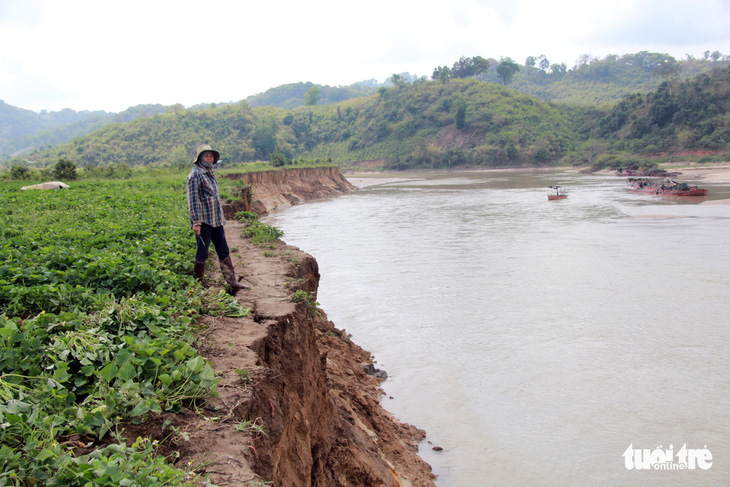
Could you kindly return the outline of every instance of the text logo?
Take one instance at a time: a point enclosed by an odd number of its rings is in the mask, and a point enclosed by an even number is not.
[[[687,448],[686,443],[675,453],[672,444],[668,449],[664,449],[661,445],[653,450],[649,449],[635,449],[632,442],[623,454],[626,469],[647,470],[692,470],[697,468],[705,470],[709,469],[712,465],[712,454],[706,447],[699,449]]]

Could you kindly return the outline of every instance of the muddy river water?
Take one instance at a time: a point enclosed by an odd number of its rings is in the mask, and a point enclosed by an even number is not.
[[[319,262],[321,278],[318,300],[330,319],[377,359],[377,366],[388,372],[383,403],[396,417],[428,431],[420,453],[433,467],[439,487],[508,486],[666,485],[697,486],[727,485],[730,478],[730,206],[701,203],[730,198],[730,183],[704,183],[711,191],[707,198],[683,199],[627,192],[622,178],[562,172],[503,171],[491,172],[391,175],[350,195],[290,208],[272,215],[266,220],[285,231],[284,240],[313,255]],[[547,185],[567,184],[570,197],[559,201],[547,200]]]

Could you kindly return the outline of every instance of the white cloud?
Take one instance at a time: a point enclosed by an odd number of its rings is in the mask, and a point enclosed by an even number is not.
[[[680,58],[687,54],[701,56],[706,49],[730,53],[730,13],[727,1],[711,0],[617,0],[609,4],[576,0],[454,0],[436,7],[414,0],[375,0],[353,4],[334,0],[282,0],[278,2],[210,0],[204,4],[189,1],[153,0],[103,1],[93,0],[3,0],[0,4],[0,41],[4,47],[0,60],[0,98],[13,105],[36,110],[65,108],[119,111],[138,103],[190,104],[234,101],[285,83],[308,81],[339,86],[370,78],[384,80],[394,73],[406,72],[429,76],[436,65],[452,65],[460,56],[509,57],[522,64],[527,56],[546,55],[551,62],[564,62],[571,67],[580,54],[599,56],[636,52],[642,50],[665,52]]]

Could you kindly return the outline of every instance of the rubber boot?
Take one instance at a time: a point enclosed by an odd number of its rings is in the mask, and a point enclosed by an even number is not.
[[[248,287],[242,284],[238,281],[236,277],[234,268],[233,263],[230,257],[220,260],[220,265],[222,274],[225,280],[228,285],[228,290],[229,294],[234,295],[241,289],[248,289]]]
[[[193,274],[194,278],[198,280],[201,284],[202,285],[204,285],[204,281],[205,267],[206,263],[205,262],[201,262],[195,261],[194,264],[194,272]]]

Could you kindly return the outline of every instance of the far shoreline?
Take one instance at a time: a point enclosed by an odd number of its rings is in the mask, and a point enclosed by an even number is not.
[[[586,170],[586,166],[570,166],[568,167],[543,167],[539,168],[529,167],[463,169],[411,171],[405,172],[380,172],[376,171],[360,172],[343,172],[343,176],[353,185],[359,189],[363,189],[371,186],[422,179],[419,175],[424,174],[433,174],[446,173],[450,174],[484,172],[516,172],[520,171],[543,172],[582,172]],[[695,184],[701,184],[702,181],[714,183],[730,182],[730,162],[695,163],[691,162],[670,162],[658,164],[659,168],[679,174],[676,179],[688,181]],[[598,176],[616,176],[616,171],[608,169],[589,173]],[[701,204],[724,205],[730,205],[730,199],[705,201]]]
[[[370,186],[418,179],[417,174],[424,174],[482,172],[516,172],[523,171],[546,172],[558,172],[562,171],[573,172],[587,171],[585,166],[558,166],[554,167],[516,167],[494,168],[465,168],[441,170],[435,169],[429,169],[409,171],[343,171],[343,174],[348,181],[359,188],[364,188]],[[679,173],[679,179],[714,182],[730,182],[730,162],[711,162],[707,163],[685,162],[668,162],[657,165],[662,169]],[[615,170],[603,170],[590,173],[596,175],[615,175]]]

